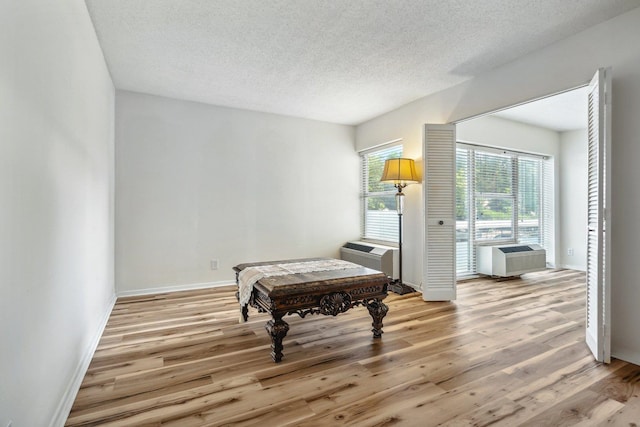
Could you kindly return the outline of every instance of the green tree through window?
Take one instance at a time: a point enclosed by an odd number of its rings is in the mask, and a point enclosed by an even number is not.
[[[456,156],[456,238],[457,270],[459,274],[472,273],[474,269],[473,260],[476,245],[493,242],[514,243],[531,243],[542,244],[543,240],[542,214],[543,158],[538,156],[507,152],[501,152],[487,148],[458,144]]]

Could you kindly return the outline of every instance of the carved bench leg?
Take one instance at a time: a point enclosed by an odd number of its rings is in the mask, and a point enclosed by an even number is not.
[[[373,338],[381,338],[383,325],[382,321],[388,311],[388,307],[380,300],[376,299],[374,300],[366,301],[365,304],[373,320],[372,326]]]
[[[289,325],[284,321],[282,320],[282,316],[276,316],[274,315],[272,320],[270,320],[266,323],[265,328],[270,335],[272,340],[272,344],[271,346],[272,350],[271,355],[273,359],[276,363],[281,361],[283,356],[282,349],[283,351],[283,346],[282,342],[287,333],[289,329]]]

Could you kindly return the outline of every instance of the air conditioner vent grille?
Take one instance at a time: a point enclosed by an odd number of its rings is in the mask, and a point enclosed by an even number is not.
[[[502,252],[505,253],[513,253],[529,251],[533,251],[535,249],[533,249],[529,246],[507,246],[505,247],[501,247],[497,248]]]
[[[342,247],[368,253],[372,251],[375,248],[372,246],[366,245],[352,242],[348,242]]]

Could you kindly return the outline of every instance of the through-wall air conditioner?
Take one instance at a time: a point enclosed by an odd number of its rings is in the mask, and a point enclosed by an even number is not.
[[[348,242],[340,248],[341,259],[361,265],[365,267],[384,272],[388,276],[395,280],[398,279],[398,248],[391,247],[382,245],[359,241]]]
[[[476,254],[477,260],[477,272],[486,275],[503,277],[516,276],[530,272],[544,270],[546,267],[546,252],[541,246],[534,244],[522,245],[524,244],[510,244],[512,245],[488,246],[478,246]]]

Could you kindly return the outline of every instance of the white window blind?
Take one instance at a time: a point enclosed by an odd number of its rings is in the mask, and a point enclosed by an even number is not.
[[[402,157],[403,145],[397,144],[387,145],[382,148],[361,152],[361,173],[362,205],[361,238],[394,242],[398,242],[398,215],[396,209],[395,195],[397,191],[393,184],[380,182],[386,159]]]
[[[469,150],[461,149],[457,149],[456,152],[456,256],[456,270],[457,274],[470,272],[474,270],[473,264],[473,247],[470,243],[470,236],[475,234],[475,221],[470,221],[471,210],[470,206],[472,200],[470,192],[472,188],[471,178],[473,173]]]
[[[516,195],[514,191],[514,160],[511,156],[488,153],[472,149],[472,159],[475,163],[473,181],[474,202],[472,206],[475,222],[475,241],[500,240],[514,240],[514,222],[516,199]]]
[[[544,165],[550,161],[541,156],[458,143],[456,155],[456,235],[457,275],[471,274],[475,272],[475,251],[477,246],[484,244],[507,243],[540,244],[543,248],[550,244],[545,220],[552,221],[552,205],[546,201],[553,189],[548,187],[549,168]]]
[[[543,221],[542,217],[544,204],[542,198],[542,193],[544,186],[542,178],[543,164],[542,159],[522,157],[518,157],[517,161],[518,183],[517,201],[518,205],[516,228],[517,232],[517,242],[525,244],[544,244],[543,237],[544,230],[542,226]]]

